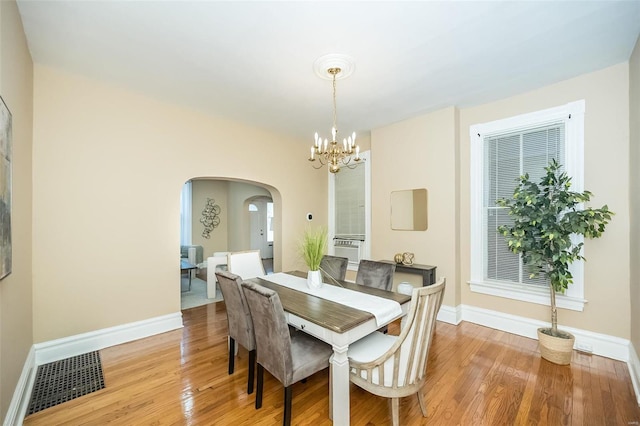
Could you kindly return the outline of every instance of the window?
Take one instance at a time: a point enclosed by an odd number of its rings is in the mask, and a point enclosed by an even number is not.
[[[365,164],[362,161],[353,168],[343,167],[340,171],[334,175],[335,183],[335,232],[336,236],[362,236],[364,239],[365,231],[365,187],[364,183],[365,171]]]
[[[192,183],[190,179],[184,184],[181,192],[180,229],[180,245],[191,245],[192,237],[192,228],[191,224],[192,218]]]
[[[497,227],[512,222],[506,211],[495,204],[497,199],[512,196],[518,176],[528,173],[535,182],[544,174],[544,168],[552,158],[561,163],[572,178],[572,190],[583,191],[583,154],[584,100],[559,107],[497,121],[470,126],[471,146],[471,290],[477,292],[548,305],[548,281],[542,277],[531,279],[519,256],[512,253],[508,250],[503,236],[497,232]],[[585,302],[582,274],[583,267],[582,262],[575,262],[572,266],[574,281],[565,295],[558,295],[558,306],[575,310],[582,310]]]
[[[358,258],[369,258],[370,249],[371,219],[370,175],[371,171],[370,151],[366,151],[360,155],[363,161],[353,168],[344,167],[336,174],[328,173],[329,177],[329,254],[336,254],[333,237],[340,236],[361,236],[365,240],[357,248]],[[357,262],[350,262],[349,269],[353,270],[357,269]]]

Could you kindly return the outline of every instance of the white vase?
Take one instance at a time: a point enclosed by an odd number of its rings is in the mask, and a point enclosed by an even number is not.
[[[307,283],[308,287],[312,289],[316,289],[321,287],[323,283],[322,280],[321,272],[318,270],[314,271],[308,271]]]

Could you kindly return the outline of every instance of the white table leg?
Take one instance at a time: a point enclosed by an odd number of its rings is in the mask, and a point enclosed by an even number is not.
[[[333,345],[334,354],[331,358],[331,391],[330,411],[334,426],[346,426],[350,424],[350,404],[349,381],[349,366],[347,354],[348,346],[339,346]]]

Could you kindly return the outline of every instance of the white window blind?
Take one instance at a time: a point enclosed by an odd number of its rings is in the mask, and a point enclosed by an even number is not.
[[[565,105],[476,125],[470,126],[471,153],[470,172],[470,229],[471,263],[470,290],[475,292],[541,304],[549,305],[548,284],[542,276],[531,280],[527,267],[522,264],[519,256],[510,252],[503,236],[496,232],[498,226],[512,223],[505,209],[496,206],[496,199],[511,197],[521,175],[528,173],[532,181],[537,182],[545,173],[544,169],[552,158],[556,159],[572,178],[572,191],[583,191],[584,163],[584,125],[585,101],[576,101]],[[583,263],[578,261],[570,265],[574,281],[564,295],[557,295],[558,307],[581,311],[584,307],[584,294]]]
[[[335,235],[339,236],[344,235],[365,235],[365,167],[363,162],[357,164],[354,168],[342,167],[339,172],[335,174]]]
[[[496,201],[501,198],[511,198],[519,176],[528,173],[532,181],[537,182],[544,174],[544,169],[551,159],[556,159],[560,164],[564,164],[565,136],[564,123],[556,123],[551,125],[505,134],[485,137],[486,163],[484,201],[484,220],[487,238],[486,279],[547,286],[549,281],[542,277],[531,279],[519,256],[509,251],[502,235],[497,232],[497,228],[502,225],[510,225],[514,222],[507,213],[507,209],[496,205]]]

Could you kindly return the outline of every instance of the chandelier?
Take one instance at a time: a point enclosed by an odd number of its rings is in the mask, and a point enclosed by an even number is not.
[[[331,173],[335,173],[339,172],[341,166],[354,167],[357,162],[361,161],[359,154],[359,146],[355,144],[356,136],[355,131],[348,138],[344,138],[341,145],[335,140],[338,133],[336,122],[337,117],[336,108],[336,76],[343,70],[339,67],[332,67],[327,69],[328,74],[332,76],[333,88],[333,126],[331,130],[331,141],[325,138],[323,141],[316,131],[314,143],[310,150],[310,156],[308,160],[315,163],[317,158],[319,165],[313,167],[318,169],[326,164]]]

